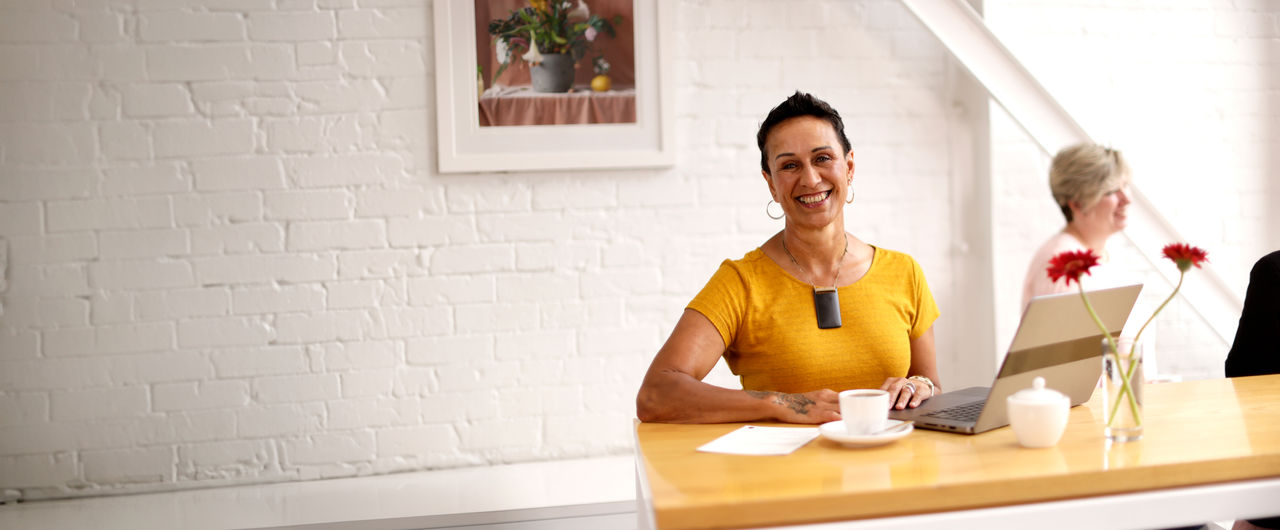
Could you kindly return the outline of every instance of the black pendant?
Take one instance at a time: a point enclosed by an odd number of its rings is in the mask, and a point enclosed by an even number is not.
[[[821,329],[827,329],[840,328],[842,324],[839,298],[837,289],[834,287],[814,287],[814,302],[818,327]]]

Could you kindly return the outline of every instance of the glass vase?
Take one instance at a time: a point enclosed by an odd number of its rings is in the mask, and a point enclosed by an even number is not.
[[[1104,339],[1102,344],[1103,352],[1103,374],[1105,437],[1114,442],[1127,442],[1141,439],[1143,432],[1143,409],[1142,405],[1144,376],[1143,369],[1142,348],[1140,344],[1134,344],[1131,339],[1117,339],[1117,351],[1113,351],[1109,342]]]

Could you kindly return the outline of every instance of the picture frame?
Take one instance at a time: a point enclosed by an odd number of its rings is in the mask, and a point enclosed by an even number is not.
[[[672,81],[669,50],[672,43],[668,37],[672,7],[655,0],[634,0],[636,96],[636,122],[632,123],[482,127],[479,123],[479,98],[476,75],[476,30],[474,0],[435,0],[434,5],[437,147],[437,166],[440,173],[491,172],[662,167],[674,165]]]

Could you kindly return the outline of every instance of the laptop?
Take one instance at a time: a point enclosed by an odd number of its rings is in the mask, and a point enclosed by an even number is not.
[[[1026,307],[1010,347],[991,387],[972,387],[941,394],[927,400],[919,408],[891,411],[890,418],[914,421],[916,427],[949,432],[975,434],[1008,425],[1006,397],[1031,386],[1035,377],[1044,377],[1047,387],[1068,395],[1073,407],[1090,399],[1101,375],[1102,334],[1084,306],[1078,292],[1034,297]],[[1122,329],[1142,289],[1141,283],[1087,292],[1091,304],[1109,331],[1115,336]]]

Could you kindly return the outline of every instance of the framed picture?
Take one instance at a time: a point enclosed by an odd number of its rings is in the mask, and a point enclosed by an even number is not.
[[[501,78],[493,75],[495,41],[487,31],[489,21],[476,19],[515,16],[500,0],[435,0],[434,5],[436,65],[438,169],[441,173],[661,167],[674,164],[672,82],[668,56],[671,6],[654,0],[611,0],[622,7],[621,14],[615,16],[618,43],[593,35],[595,48],[633,49],[618,61],[622,86],[592,86],[591,69],[600,70],[590,56],[579,58],[575,67],[578,79],[588,79],[587,84],[575,84],[565,93],[548,93],[527,85],[530,69],[518,53],[511,53]],[[561,115],[528,125],[511,116],[513,106],[536,104],[559,109],[576,105],[593,110],[580,112],[553,111]],[[611,117],[598,118],[599,109],[615,103],[632,106]],[[579,0],[570,0],[561,5],[577,5]],[[587,5],[608,0],[586,0]]]

